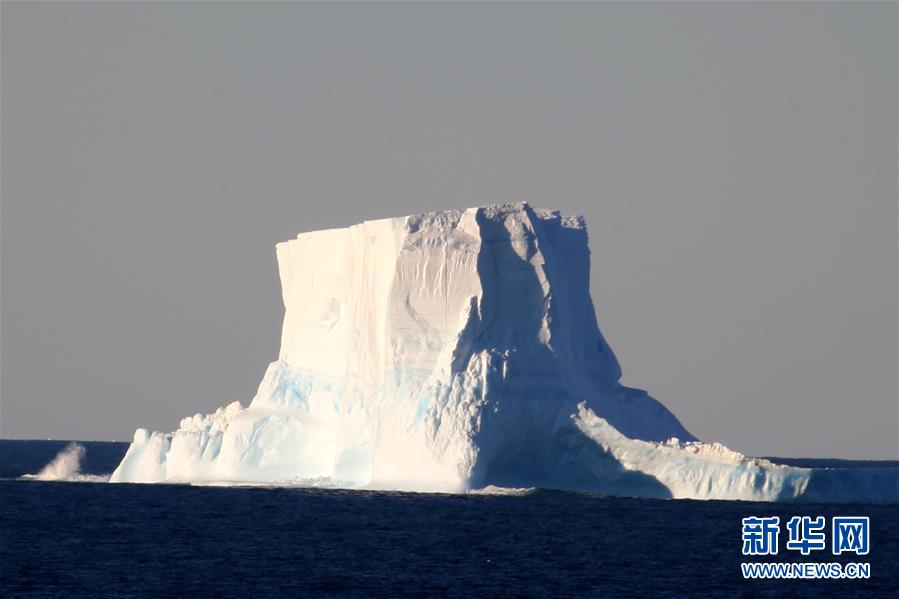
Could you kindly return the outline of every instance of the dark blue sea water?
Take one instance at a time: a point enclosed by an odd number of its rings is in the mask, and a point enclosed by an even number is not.
[[[16,478],[39,470],[65,446],[64,442],[0,441],[0,597],[29,596],[294,596],[331,595],[364,597],[437,596],[797,596],[895,596],[899,587],[899,519],[896,506],[780,504],[613,498],[587,494],[540,491],[524,496],[449,495],[276,488],[236,488],[31,481]],[[741,575],[741,518],[750,515],[779,515],[782,522],[794,515],[868,515],[871,519],[870,580],[776,581],[744,580]],[[109,473],[118,462],[127,444],[87,443],[84,472]],[[804,561],[798,552],[785,551],[782,541],[779,561]],[[812,553],[808,561],[862,561]]]

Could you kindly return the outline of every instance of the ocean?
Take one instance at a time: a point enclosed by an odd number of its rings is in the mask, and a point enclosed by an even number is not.
[[[899,516],[896,505],[824,505],[618,498],[584,493],[532,490],[518,494],[454,495],[266,487],[113,484],[22,479],[23,475],[37,473],[68,444],[60,441],[0,441],[0,597],[278,596],[417,597],[740,596],[895,596],[899,590]],[[870,517],[870,553],[863,557],[830,554],[830,548],[805,557],[782,546],[776,556],[752,558],[742,556],[741,521],[746,516],[775,516],[784,522],[794,515]],[[871,577],[864,580],[744,580],[740,562],[868,562]],[[126,443],[86,442],[81,472],[90,475],[110,474],[128,447]],[[899,467],[896,462],[880,462],[881,467]]]

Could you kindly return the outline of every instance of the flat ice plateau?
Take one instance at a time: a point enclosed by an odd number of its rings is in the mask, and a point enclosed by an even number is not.
[[[646,497],[782,501],[899,502],[899,481],[893,469],[828,470],[783,466],[694,439],[671,412],[645,392],[620,385],[621,368],[598,327],[589,291],[589,253],[585,221],[517,203],[369,221],[348,228],[309,232],[276,246],[285,312],[279,357],[267,369],[256,395],[245,409],[238,401],[209,414],[184,418],[173,434],[139,430],[110,482],[267,483],[442,492],[540,487]]]

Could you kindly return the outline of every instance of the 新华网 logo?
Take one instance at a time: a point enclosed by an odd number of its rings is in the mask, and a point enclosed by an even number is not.
[[[858,555],[868,555],[870,548],[870,525],[868,516],[834,516],[831,523],[831,551],[834,556],[849,552]],[[777,555],[779,548],[780,518],[776,516],[761,517],[757,516],[742,518],[742,555]],[[803,555],[809,555],[814,551],[826,550],[826,520],[824,516],[794,516],[786,523],[787,539],[785,546],[787,550],[798,551]]]
[[[833,516],[829,530],[824,516],[793,516],[786,523],[786,550],[800,552],[804,557],[828,548],[826,531],[830,530],[830,547],[832,555],[851,554],[862,556],[870,553],[870,522],[867,516]],[[792,562],[770,561],[766,562],[743,562],[741,567],[744,578],[811,579],[829,578],[836,579],[864,579],[870,577],[870,564],[861,562],[830,562],[820,563],[805,561]],[[775,556],[779,553],[780,516],[750,516],[742,519],[742,554],[746,556]]]

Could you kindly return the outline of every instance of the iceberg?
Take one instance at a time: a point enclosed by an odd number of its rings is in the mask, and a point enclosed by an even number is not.
[[[536,487],[649,497],[778,501],[899,501],[899,483],[893,470],[826,471],[780,465],[695,439],[669,410],[645,392],[621,385],[621,366],[599,329],[589,290],[590,257],[585,219],[517,203],[369,221],[345,228],[309,232],[275,246],[285,309],[279,358],[269,366],[249,406],[235,402],[209,415],[186,417],[172,434],[139,429],[110,482],[251,483],[444,492]]]

